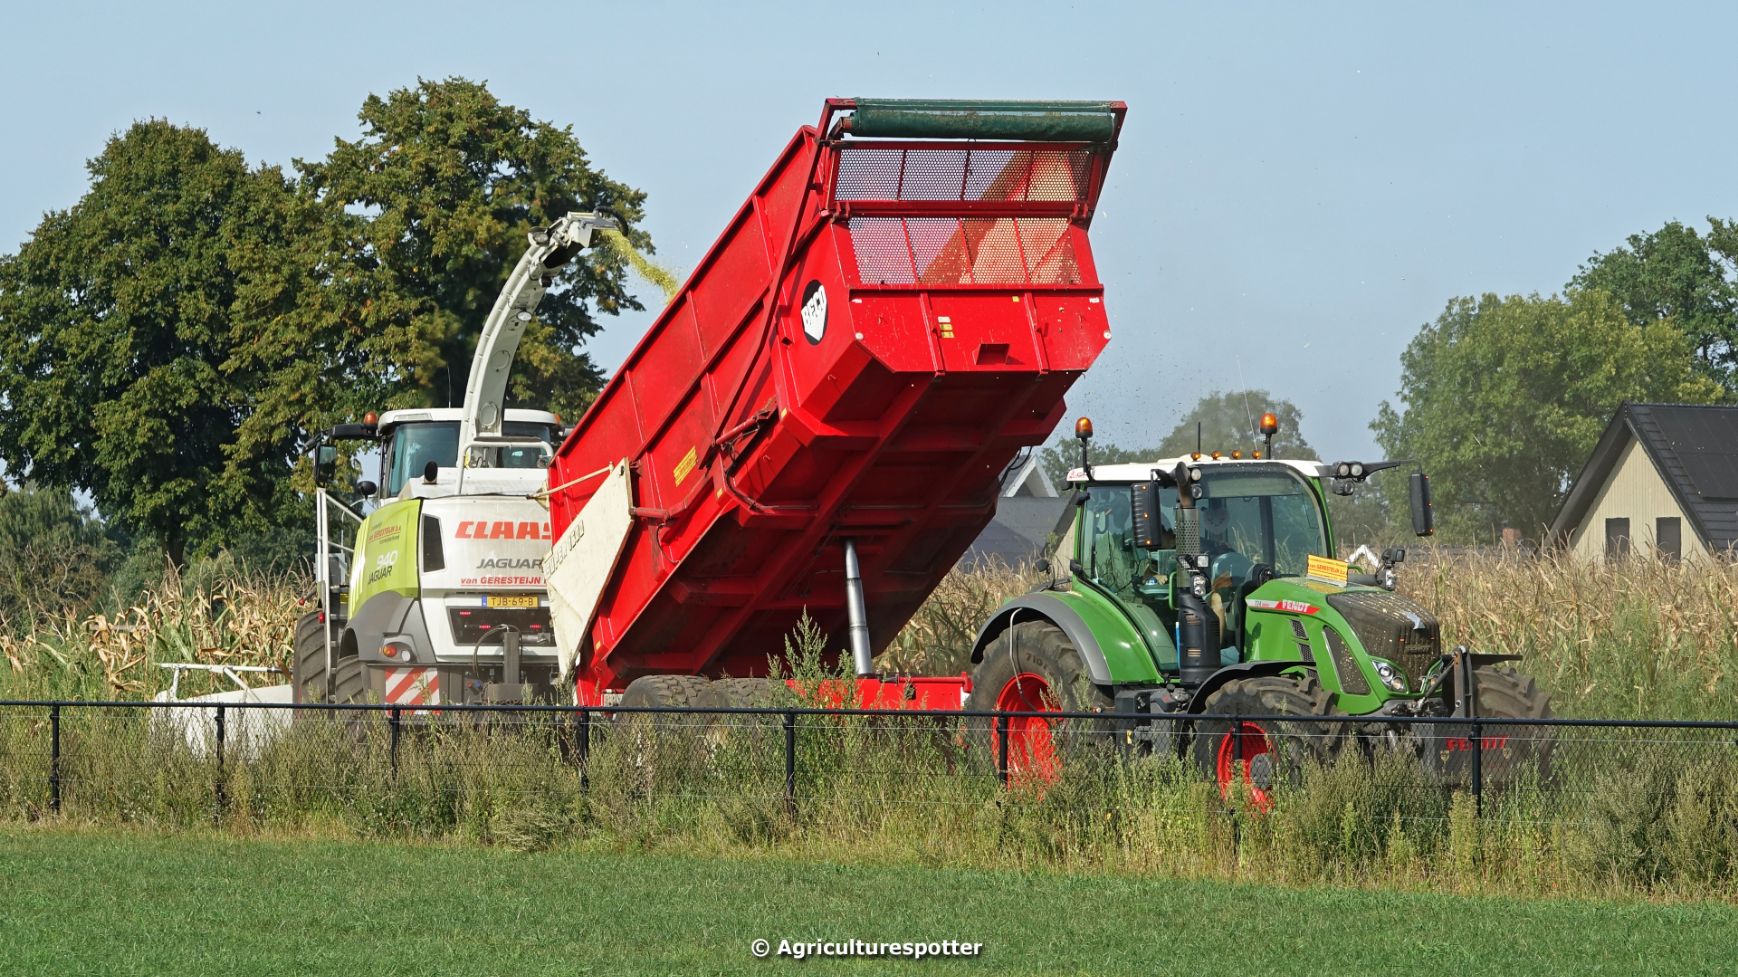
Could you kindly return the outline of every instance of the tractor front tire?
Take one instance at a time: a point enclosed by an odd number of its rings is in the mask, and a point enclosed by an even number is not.
[[[965,703],[966,710],[1006,712],[1106,712],[1114,710],[1114,696],[1092,682],[1080,652],[1061,629],[1047,620],[1019,623],[1005,630],[991,642],[972,674],[972,690]],[[1109,724],[1095,724],[1089,720],[1048,719],[1041,716],[1012,716],[998,719],[976,718],[970,721],[971,742],[985,750],[999,771],[1003,755],[1002,730],[1007,732],[1006,774],[1009,785],[1055,783],[1068,756],[1082,756],[1093,750],[1108,753],[1115,743]]]
[[[1550,777],[1553,746],[1553,728],[1545,726],[1516,726],[1492,724],[1480,728],[1483,741],[1482,773],[1485,783],[1500,786],[1523,778],[1532,772],[1541,783]],[[1549,695],[1542,690],[1534,678],[1512,671],[1489,666],[1474,668],[1477,714],[1482,717],[1543,719],[1552,717]]]
[[[1276,792],[1301,783],[1307,767],[1332,763],[1338,754],[1345,735],[1344,725],[1336,723],[1232,718],[1199,721],[1193,733],[1195,762],[1216,782],[1223,798],[1232,802],[1245,790],[1250,805],[1261,812],[1273,809]],[[1330,697],[1314,676],[1279,675],[1232,680],[1206,698],[1202,712],[1233,717],[1297,716],[1320,717],[1330,715]]]

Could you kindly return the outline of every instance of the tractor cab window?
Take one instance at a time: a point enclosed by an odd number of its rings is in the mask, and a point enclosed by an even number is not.
[[[1175,549],[1147,550],[1135,542],[1130,493],[1125,485],[1102,485],[1091,488],[1085,511],[1085,522],[1082,528],[1082,565],[1093,582],[1113,593],[1132,598],[1158,585],[1174,561]],[[1161,511],[1166,530],[1172,530],[1176,500],[1176,489],[1161,489]]]
[[[387,449],[385,494],[395,497],[410,479],[420,477],[429,461],[435,461],[440,468],[452,468],[458,465],[459,422],[455,421],[432,421],[401,424],[394,429]],[[540,444],[502,446],[493,467],[512,468],[546,468],[558,439],[556,426],[540,422],[506,421],[502,432],[510,437],[539,439]]]
[[[1315,495],[1301,477],[1287,468],[1208,467],[1202,481],[1202,541],[1210,555],[1227,552],[1237,554],[1250,564],[1266,563],[1279,575],[1304,575],[1309,554],[1327,555],[1326,532]]]

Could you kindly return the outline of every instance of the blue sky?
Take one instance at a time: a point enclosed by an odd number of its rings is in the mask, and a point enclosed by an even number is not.
[[[853,4],[157,4],[69,4],[13,6],[0,41],[6,139],[0,153],[0,250],[15,250],[46,212],[74,204],[87,185],[83,165],[111,133],[149,116],[197,126],[258,162],[324,156],[337,136],[353,138],[363,97],[448,74],[487,80],[498,97],[573,130],[599,167],[649,192],[649,227],[665,264],[690,269],[794,130],[815,120],[825,96],[1122,98],[1131,110],[1092,236],[1117,338],[1071,398],[1071,413],[1091,413],[1103,438],[1130,445],[1160,437],[1199,396],[1216,389],[1262,386],[1302,407],[1306,437],[1331,457],[1373,453],[1367,424],[1398,384],[1400,350],[1456,294],[1557,291],[1588,256],[1669,221],[1738,216],[1738,136],[1730,121],[1738,6],[1719,4]],[[592,352],[614,366],[650,322],[649,314],[610,323]]]

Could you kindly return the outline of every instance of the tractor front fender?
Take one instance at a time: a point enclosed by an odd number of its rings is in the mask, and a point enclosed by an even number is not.
[[[1201,713],[1205,711],[1205,704],[1211,695],[1231,681],[1248,678],[1274,676],[1302,668],[1309,669],[1308,664],[1298,661],[1263,660],[1241,663],[1224,667],[1215,672],[1196,689],[1189,701],[1186,712]]]
[[[1078,651],[1093,683],[1105,687],[1134,683],[1158,683],[1161,679],[1152,655],[1142,637],[1130,623],[1110,609],[1065,592],[1039,591],[1022,596],[1002,606],[980,629],[973,647],[971,661],[975,664],[981,661],[990,643],[1015,624],[1044,620],[1059,628]]]

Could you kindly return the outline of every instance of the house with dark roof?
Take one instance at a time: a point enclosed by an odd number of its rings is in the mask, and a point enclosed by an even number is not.
[[[1015,566],[1039,558],[1051,540],[1064,527],[1059,526],[1069,514],[1068,499],[1059,496],[1057,490],[1039,465],[1039,452],[1033,451],[1015,463],[1004,475],[1003,484],[994,519],[980,534],[960,561],[963,566],[969,566],[989,561]]]
[[[1578,556],[1594,559],[1640,555],[1673,559],[1705,554],[1730,555],[1738,541],[1738,407],[1625,403],[1618,409],[1573,485],[1551,527],[1551,535]]]

